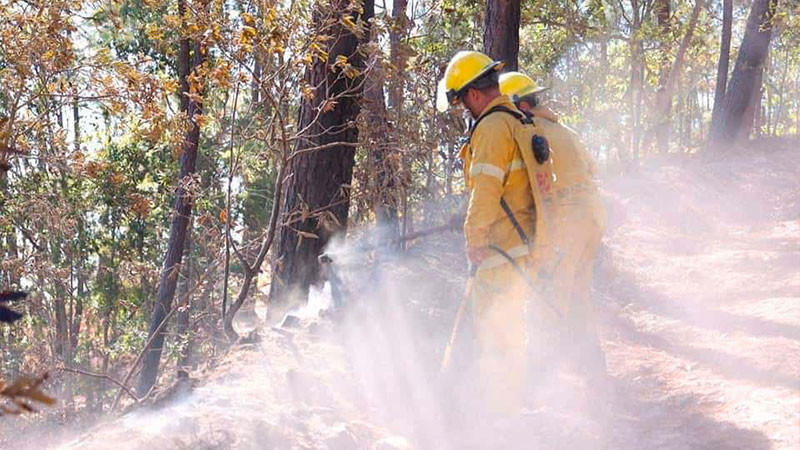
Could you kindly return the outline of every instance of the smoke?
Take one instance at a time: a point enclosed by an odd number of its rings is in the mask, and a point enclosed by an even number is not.
[[[649,163],[603,182],[610,222],[597,272],[595,297],[600,307],[599,319],[612,382],[606,393],[568,364],[557,363],[532,369],[523,412],[502,417],[490,414],[474,381],[478,374],[468,361],[453,378],[440,376],[439,365],[464,288],[466,271],[463,242],[457,232],[415,241],[408,251],[376,247],[372,230],[359,230],[347,241],[332,242],[328,249],[327,283],[312,289],[306,304],[287,312],[294,319],[261,324],[261,342],[237,347],[219,366],[200,376],[194,389],[177,389],[153,408],[137,410],[122,417],[108,419],[76,437],[53,444],[31,439],[15,448],[106,449],[174,448],[245,449],[278,448],[382,449],[543,448],[691,448],[699,445],[717,448],[767,448],[789,443],[799,434],[790,426],[800,404],[797,317],[790,300],[797,297],[797,260],[799,170],[791,151],[767,156],[733,155],[723,159]]]
[[[331,274],[336,276],[339,287],[330,281],[311,290],[307,304],[291,311],[278,323],[261,325],[261,342],[236,348],[221,364],[189,385],[172,388],[154,407],[135,410],[118,418],[109,417],[88,430],[57,442],[30,439],[18,448],[105,449],[112,445],[117,449],[163,448],[167,449],[358,448],[485,448],[503,444],[532,442],[547,429],[580,429],[579,424],[570,428],[567,413],[560,417],[532,408],[526,426],[537,423],[536,432],[525,432],[520,421],[499,430],[495,416],[491,422],[469,381],[476,373],[468,367],[460,377],[443,378],[438,370],[465,282],[462,243],[456,232],[417,243],[407,252],[334,242],[328,247]],[[549,398],[577,399],[559,386],[564,380],[547,379]],[[338,290],[343,304],[335,308],[334,292]],[[360,242],[370,241],[368,233]]]

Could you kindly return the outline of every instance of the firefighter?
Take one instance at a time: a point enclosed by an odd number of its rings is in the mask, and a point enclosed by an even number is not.
[[[531,78],[524,74],[519,72],[508,72],[502,74],[499,78],[502,93],[509,96],[518,108],[527,112],[536,117],[543,118],[555,123],[559,122],[559,116],[549,108],[541,104],[538,95],[550,89],[545,87],[539,87]]]
[[[605,359],[599,343],[595,326],[595,314],[590,292],[594,261],[605,229],[606,215],[595,181],[596,163],[573,130],[557,122],[557,117],[548,109],[539,105],[537,94],[543,92],[529,76],[518,72],[510,72],[502,75],[499,80],[501,93],[509,96],[518,108],[544,120],[535,121],[548,141],[552,154],[555,178],[550,231],[548,235],[550,245],[561,253],[554,271],[553,283],[554,291],[553,301],[561,311],[566,323],[566,344],[569,354],[579,370],[588,375],[605,376]]]
[[[517,230],[533,235],[535,220],[534,201],[528,177],[512,132],[519,124],[518,119],[509,114],[486,114],[494,108],[500,106],[519,112],[508,97],[499,91],[499,72],[505,65],[479,52],[461,51],[452,58],[438,87],[437,108],[443,112],[460,102],[475,120],[469,141],[461,150],[466,184],[470,192],[464,228],[468,258],[473,271],[469,298],[478,345],[479,389],[485,395],[489,412],[510,413],[522,407],[521,398],[526,368],[527,336],[525,319],[526,287],[520,276],[500,251],[511,257],[518,267],[529,267],[531,263],[528,243]],[[509,220],[506,210],[514,215],[516,224]]]

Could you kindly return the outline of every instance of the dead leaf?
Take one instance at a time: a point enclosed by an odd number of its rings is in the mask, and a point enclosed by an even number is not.
[[[325,102],[322,106],[322,111],[324,112],[328,112],[332,111],[335,107],[337,103],[336,101],[329,99],[325,101]]]

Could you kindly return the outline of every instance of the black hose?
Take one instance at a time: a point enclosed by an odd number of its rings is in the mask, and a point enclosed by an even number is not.
[[[505,258],[514,268],[533,292],[541,291],[537,288],[536,284],[511,256],[505,251],[494,245],[489,245],[489,248],[495,251]],[[555,312],[559,319],[563,320],[564,318],[560,311],[551,303],[547,299],[545,296],[541,296],[542,300],[548,306]]]

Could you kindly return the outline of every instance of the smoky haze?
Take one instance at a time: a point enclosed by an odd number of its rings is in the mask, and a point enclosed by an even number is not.
[[[602,184],[610,219],[598,265],[593,295],[599,306],[600,329],[614,390],[604,393],[565,366],[544,377],[530,377],[537,393],[521,418],[500,429],[488,419],[471,380],[470,364],[460,366],[458,376],[441,377],[439,364],[463,290],[466,269],[461,237],[456,231],[416,241],[406,253],[364,248],[372,240],[370,231],[353,232],[360,237],[328,247],[345,307],[333,310],[334,291],[329,284],[311,292],[307,306],[289,312],[298,319],[290,326],[264,322],[260,327],[260,342],[238,346],[218,367],[197,375],[196,387],[149,409],[139,409],[121,417],[110,418],[75,436],[40,442],[28,436],[17,448],[103,449],[176,448],[328,448],[332,449],[575,448],[791,448],[800,438],[796,422],[800,404],[800,274],[800,173],[793,148],[760,148],[713,158],[655,159],[623,174],[606,176]]]

